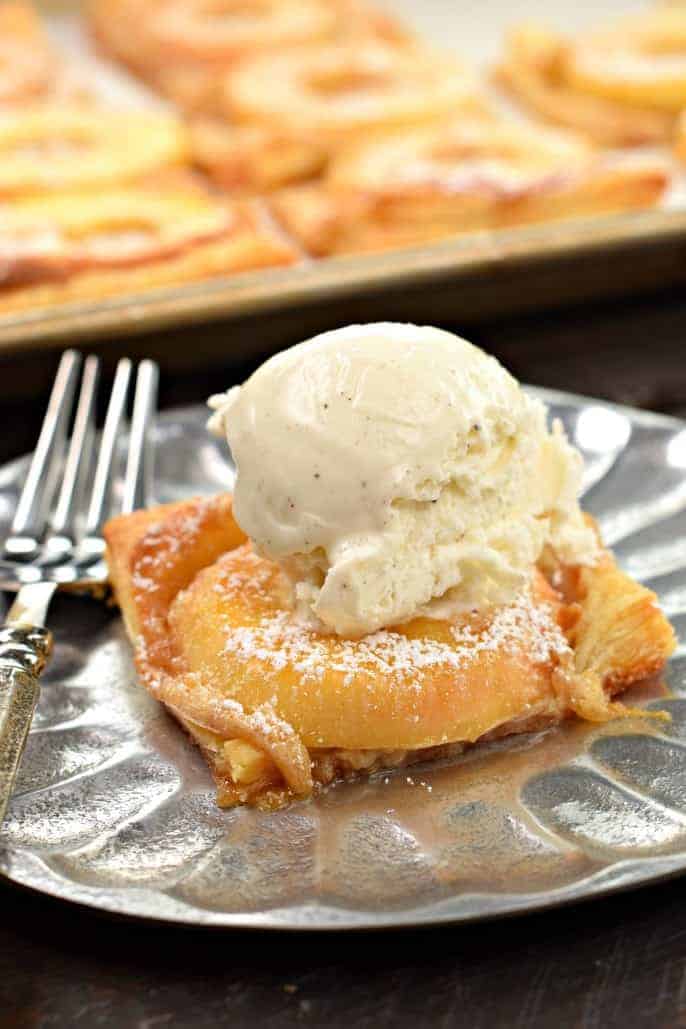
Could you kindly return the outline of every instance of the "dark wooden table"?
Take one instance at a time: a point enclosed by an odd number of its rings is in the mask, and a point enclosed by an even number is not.
[[[429,1027],[599,1029],[686,1026],[686,878],[634,892],[529,917],[437,930],[318,936],[190,931],[114,920],[0,884],[0,1027],[115,1027],[144,1029],[217,1026]],[[686,296],[672,292],[637,300],[472,325],[455,322],[450,325],[496,352],[521,379],[686,415]],[[0,461],[24,451],[34,440],[56,354],[0,363],[0,394],[5,432],[0,439]],[[225,359],[210,369],[163,374],[162,406],[195,401],[245,375],[250,368]],[[36,371],[34,395],[12,385]],[[297,325],[284,330],[283,345],[297,340]]]

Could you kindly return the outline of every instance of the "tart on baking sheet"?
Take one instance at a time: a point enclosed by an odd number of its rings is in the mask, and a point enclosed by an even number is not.
[[[523,106],[549,121],[581,131],[602,144],[613,146],[652,144],[670,141],[677,116],[686,106],[686,15],[681,7],[656,6],[643,13],[627,16],[613,27],[583,34],[576,39],[568,39],[536,23],[529,23],[516,27],[510,34],[495,73],[496,79]]]
[[[241,125],[232,124],[223,117],[193,116],[188,124],[190,146],[194,163],[206,173],[217,186],[234,194],[266,194],[293,183],[313,180],[322,173],[327,164],[328,156],[326,148],[313,141],[304,141],[297,132],[285,128],[249,124]]]
[[[90,28],[100,48],[109,56],[119,60],[185,111],[208,114],[221,110],[223,85],[227,75],[240,63],[255,56],[289,52],[295,48],[338,43],[356,44],[372,41],[402,47],[414,45],[414,36],[393,17],[357,0],[263,0],[233,5],[219,2],[199,2],[195,0],[156,0],[152,3],[135,0],[94,0],[89,9]],[[137,31],[133,35],[128,28],[135,20]]]
[[[418,46],[401,46],[376,39],[297,48],[247,59],[224,79],[221,100],[213,116],[196,117],[191,120],[191,145],[195,161],[222,187],[267,192],[279,186],[315,179],[327,170],[330,161],[371,135],[431,123],[449,113],[487,116],[488,106],[473,75],[457,61]]]
[[[0,312],[12,312],[79,299],[138,294],[149,288],[275,265],[290,264],[297,253],[270,225],[258,203],[217,198],[186,173],[171,171],[137,183],[88,193],[61,193],[17,199],[5,208],[0,226],[0,255],[4,285],[0,295]]]
[[[247,0],[237,4],[214,0],[92,0],[85,18],[101,51],[130,69],[176,109],[110,110],[70,78],[72,70],[52,49],[33,8],[13,1],[0,7],[0,313],[139,292],[317,257],[376,252],[426,244],[468,233],[644,209],[660,203],[674,177],[667,159],[606,151],[602,145],[674,142],[678,157],[686,153],[684,48],[686,24],[679,6],[656,8],[570,41],[534,24],[513,30],[496,74],[511,94],[544,118],[577,131],[557,131],[497,115],[481,78],[452,54],[432,48],[394,18],[359,0]],[[194,188],[233,225],[222,237],[193,231],[185,200],[169,195],[169,177],[176,173],[197,176]],[[106,210],[130,189],[131,225],[108,230]],[[84,196],[80,214],[66,194]],[[138,217],[150,198],[150,217]]]
[[[386,250],[419,244],[461,233],[643,208],[657,204],[669,182],[668,164],[655,158],[602,154],[580,136],[485,117],[462,115],[403,132],[383,133],[334,157],[322,182],[284,188],[273,195],[270,204],[280,222],[314,255]]]
[[[449,334],[410,326],[355,326],[316,338],[267,362],[239,391],[216,403],[215,427],[226,428],[239,469],[235,494],[186,501],[113,519],[105,529],[110,578],[133,645],[141,682],[172,712],[203,751],[217,784],[219,803],[274,807],[342,778],[455,753],[477,741],[549,727],[572,715],[599,722],[630,711],[614,698],[632,685],[659,672],[674,647],[674,634],[651,592],[622,572],[576,504],[580,459],[557,426],[547,430],[543,405],[524,394],[497,362]],[[261,459],[245,464],[252,447]]]
[[[52,101],[27,105],[0,111],[0,202],[16,197],[65,191],[92,190],[113,185],[118,186],[153,173],[164,172],[187,163],[189,148],[186,131],[181,121],[175,115],[162,111],[113,110],[83,103]]]

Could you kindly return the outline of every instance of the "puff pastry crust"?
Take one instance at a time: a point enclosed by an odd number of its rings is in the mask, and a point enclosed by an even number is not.
[[[279,568],[254,554],[232,516],[231,497],[225,496],[189,501],[112,520],[105,529],[111,581],[136,652],[137,667],[143,683],[175,715],[204,752],[216,781],[220,804],[250,803],[271,807],[305,795],[334,778],[409,763],[487,738],[549,726],[573,714],[600,722],[626,710],[610,698],[638,680],[659,672],[674,646],[674,635],[651,593],[620,572],[608,552],[593,569],[553,569],[556,588],[538,570],[529,591],[512,604],[450,624],[419,619],[399,629],[352,642],[319,635],[294,624],[288,604],[287,588]]]
[[[393,18],[357,0],[93,0],[87,17],[100,47],[177,105],[187,124],[166,113],[114,113],[78,102],[78,95],[63,89],[64,74],[31,8],[13,0],[0,8],[0,312],[22,311],[29,306],[108,296],[295,260],[304,250],[315,256],[371,252],[416,245],[466,232],[647,207],[659,201],[670,174],[663,162],[598,154],[579,135],[610,145],[661,142],[676,136],[677,154],[684,158],[686,131],[678,113],[686,106],[686,16],[681,5],[663,6],[570,41],[533,23],[513,31],[496,75],[511,93],[547,120],[578,130],[574,139],[495,118],[479,83],[460,63],[427,48]],[[232,224],[219,232],[193,229],[193,204],[168,193],[168,170],[193,164],[231,196],[231,203],[203,200]],[[106,228],[118,191],[131,199],[130,228]],[[78,218],[66,192],[83,194],[83,211]],[[266,206],[243,206],[244,197],[266,196]]]
[[[644,157],[612,157],[598,153],[580,136],[486,118],[462,116],[408,132],[377,135],[376,139],[360,147],[351,148],[333,160],[322,184],[296,186],[277,192],[271,202],[277,217],[313,256],[396,249],[462,233],[650,206],[658,201],[670,179],[667,163]]]
[[[567,64],[567,75],[572,86],[583,92],[623,104],[677,114],[686,107],[686,12],[682,7],[656,6],[646,11],[625,17],[615,25],[586,35],[570,52]]]
[[[0,5],[0,103],[15,103],[37,98],[49,92],[57,79],[58,65],[35,11],[29,4],[8,1]]]

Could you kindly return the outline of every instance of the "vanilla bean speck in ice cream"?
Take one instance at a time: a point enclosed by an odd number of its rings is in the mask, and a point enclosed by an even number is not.
[[[516,380],[493,358],[456,335],[431,327],[389,323],[350,326],[322,334],[270,358],[241,386],[211,398],[210,430],[227,437],[237,469],[234,497],[235,517],[261,554],[280,563],[293,585],[294,611],[314,628],[355,638],[420,616],[448,619],[465,610],[511,602],[525,586],[544,547],[551,546],[565,563],[594,563],[598,545],[578,506],[583,462],[557,422],[548,428],[546,406],[522,390]]]

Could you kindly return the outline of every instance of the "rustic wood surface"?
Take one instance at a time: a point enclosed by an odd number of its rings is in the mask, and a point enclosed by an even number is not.
[[[317,936],[192,931],[113,920],[0,883],[0,1025],[12,1029],[52,1027],[154,1027],[353,1026],[357,1029],[436,1026],[607,1029],[686,1026],[686,878],[654,887],[528,917],[439,930]],[[652,297],[474,324],[455,318],[441,320],[496,352],[523,380],[686,415],[686,295],[671,290]],[[34,440],[57,354],[48,353],[0,363],[0,385],[5,431],[0,438],[0,461],[26,450]],[[227,344],[227,356],[210,368],[174,372],[173,350],[194,346],[193,334],[168,336],[169,358],[162,382],[162,406],[203,400],[206,394],[243,377],[250,369]],[[282,326],[281,345],[296,341],[304,326],[291,319]],[[359,318],[359,310],[331,311],[331,325]],[[428,302],[424,320],[435,321]],[[394,308],[386,313],[390,319],[402,314]]]
[[[0,890],[3,913],[0,929],[0,1008],[2,1029],[36,1029],[46,1027],[137,1029],[185,1029],[313,1027],[367,1029],[450,1027],[525,1029],[664,1029],[686,1025],[686,881],[680,881],[541,915],[447,929],[387,933],[314,936],[191,931],[117,922],[6,888]]]

